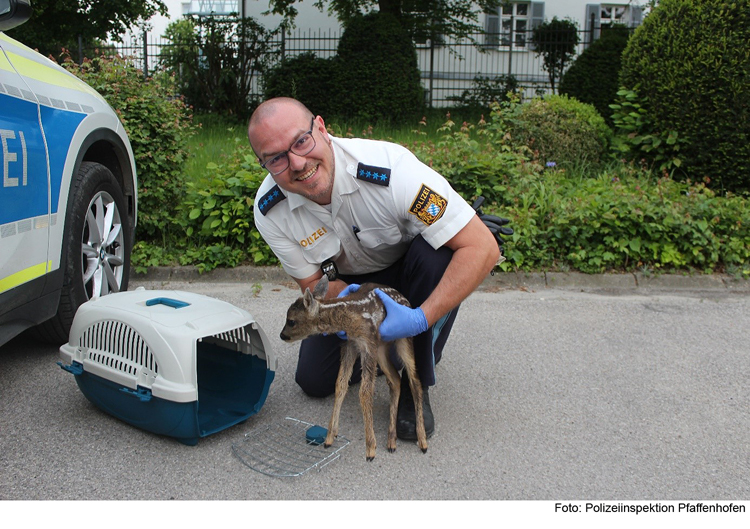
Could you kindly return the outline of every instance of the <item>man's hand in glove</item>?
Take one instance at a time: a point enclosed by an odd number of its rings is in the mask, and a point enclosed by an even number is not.
[[[412,309],[397,302],[379,289],[375,289],[375,293],[379,296],[385,307],[386,313],[386,317],[381,324],[379,329],[381,337],[385,341],[393,341],[401,338],[412,337],[424,332],[428,329],[428,323],[425,315],[421,308]]]
[[[482,213],[481,206],[485,199],[479,196],[472,205],[480,219],[494,236],[501,252],[503,251],[503,247],[504,241],[501,235],[508,236],[513,235],[513,229],[506,226],[511,221],[508,219]]]

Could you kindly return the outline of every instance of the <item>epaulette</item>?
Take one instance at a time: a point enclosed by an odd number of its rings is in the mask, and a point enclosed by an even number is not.
[[[384,168],[366,165],[362,163],[358,163],[356,178],[362,180],[375,184],[385,186],[389,186],[391,169],[387,168]]]
[[[258,201],[257,206],[261,213],[265,216],[270,209],[283,200],[287,198],[281,191],[278,185],[275,185]]]

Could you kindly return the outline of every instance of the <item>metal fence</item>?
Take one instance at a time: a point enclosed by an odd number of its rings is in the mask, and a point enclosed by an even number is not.
[[[525,39],[524,44],[518,47],[497,45],[502,35],[477,32],[471,39],[448,40],[439,44],[427,43],[417,45],[418,62],[427,104],[433,108],[455,105],[454,99],[474,87],[475,78],[494,79],[503,76],[513,76],[526,95],[539,95],[551,92],[552,87],[547,73],[543,68],[543,58],[534,51],[529,39]],[[279,34],[269,43],[275,61],[312,51],[319,58],[329,58],[336,54],[340,33],[335,30],[307,30],[298,29]],[[161,67],[160,58],[164,50],[175,45],[170,41],[150,34],[144,33],[131,38],[129,42],[111,44],[108,48],[130,58],[147,76]],[[576,48],[576,57],[592,42],[592,35],[600,35],[600,27],[589,31],[579,29],[579,43]],[[262,78],[254,80],[252,96],[258,99],[262,98]],[[96,51],[82,47],[78,51],[80,60]]]

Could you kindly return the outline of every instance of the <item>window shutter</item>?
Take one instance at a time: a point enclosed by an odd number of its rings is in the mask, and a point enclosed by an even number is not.
[[[586,30],[584,49],[585,49],[600,37],[600,4],[586,4],[586,11],[585,32]]]
[[[532,51],[536,49],[536,48],[532,41],[533,31],[544,22],[544,12],[545,2],[531,2],[530,21],[526,42],[527,42],[528,49]]]
[[[638,6],[630,6],[631,14],[631,20],[630,27],[634,28],[640,26],[642,22],[642,7]]]
[[[487,49],[496,49],[499,47],[500,31],[500,16],[496,13],[494,14],[485,14],[485,26],[484,47]]]

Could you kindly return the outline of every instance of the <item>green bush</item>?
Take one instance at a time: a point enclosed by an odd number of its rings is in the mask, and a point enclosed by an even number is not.
[[[441,136],[438,141],[418,141],[408,146],[421,160],[447,179],[458,193],[470,202],[478,196],[484,196],[488,203],[503,203],[508,184],[526,172],[532,172],[540,168],[528,160],[528,150],[520,150],[513,147],[506,132],[506,126],[503,116],[504,109],[509,105],[493,104],[489,122],[482,120],[476,125],[465,122],[458,126],[449,118],[439,130]]]
[[[647,103],[647,112],[658,132],[676,131],[686,144],[681,152],[684,158],[682,168],[693,181],[707,181],[712,188],[744,192],[750,191],[750,58],[747,44],[750,40],[750,0],[661,0],[630,39],[622,58],[621,83],[625,88],[636,91]]]
[[[394,16],[390,14],[376,12],[351,19],[339,41],[337,58],[339,66],[336,70],[336,90],[331,96],[337,104],[337,116],[373,122],[408,121],[413,118],[419,118],[424,107],[424,92],[421,85],[416,50],[411,39]]]
[[[274,67],[263,78],[264,92],[264,99],[283,96],[295,98],[307,106],[312,112],[326,117],[331,116],[337,111],[336,104],[336,98],[331,96],[335,88],[333,80],[337,63],[336,58],[326,59],[316,57],[313,52],[305,52],[295,57],[286,59]]]
[[[101,94],[118,114],[128,134],[134,153],[138,177],[139,208],[137,235],[139,239],[162,240],[169,236],[177,206],[181,203],[184,195],[184,175],[182,170],[186,160],[186,148],[188,140],[195,131],[190,110],[181,99],[175,96],[175,82],[173,77],[164,73],[156,72],[151,78],[144,80],[142,72],[136,68],[125,58],[117,56],[87,59],[79,66],[69,59],[62,64],[65,68],[86,82]]]
[[[559,86],[559,93],[576,99],[582,102],[593,105],[608,124],[612,124],[610,104],[614,103],[619,86],[619,74],[621,62],[621,55],[627,44],[629,36],[629,30],[623,26],[617,26],[602,32],[601,38],[592,43],[573,63],[563,76]]]
[[[611,146],[614,153],[628,161],[635,161],[673,177],[682,165],[682,158],[680,152],[685,143],[676,131],[657,131],[644,105],[647,101],[639,96],[635,91],[623,89],[618,91],[615,102],[609,106],[613,109],[612,119],[616,134],[613,138]]]
[[[505,269],[541,270],[546,269],[578,270],[587,273],[597,273],[614,270],[623,271],[648,270],[654,271],[695,270],[703,272],[726,272],[750,278],[750,212],[746,199],[736,196],[720,197],[702,184],[692,185],[676,182],[668,178],[653,179],[648,172],[620,166],[600,173],[599,177],[580,179],[564,171],[553,170],[538,174],[528,173],[508,186],[505,205],[496,212],[511,219],[515,233],[505,252],[507,260],[503,265]]]
[[[448,100],[453,101],[457,108],[461,109],[465,109],[470,112],[489,111],[491,107],[492,103],[498,103],[509,100],[509,93],[517,93],[519,86],[518,81],[516,77],[512,75],[500,75],[493,78],[484,76],[477,76],[473,79],[471,88],[462,92],[461,96],[448,96]]]
[[[188,183],[186,197],[181,205],[179,221],[191,243],[180,260],[184,264],[197,264],[201,272],[220,266],[235,266],[247,260],[256,265],[274,264],[278,261],[255,227],[253,213],[254,198],[267,173],[259,165],[249,145],[244,142],[236,145],[234,151],[217,163],[209,163],[206,168],[205,176],[195,182]]]
[[[526,146],[534,152],[537,159],[543,164],[547,163],[566,168],[583,166],[595,169],[605,161],[612,132],[594,107],[565,96],[553,95],[543,98],[537,98],[519,105],[513,105],[506,114],[510,133],[516,145]]]

